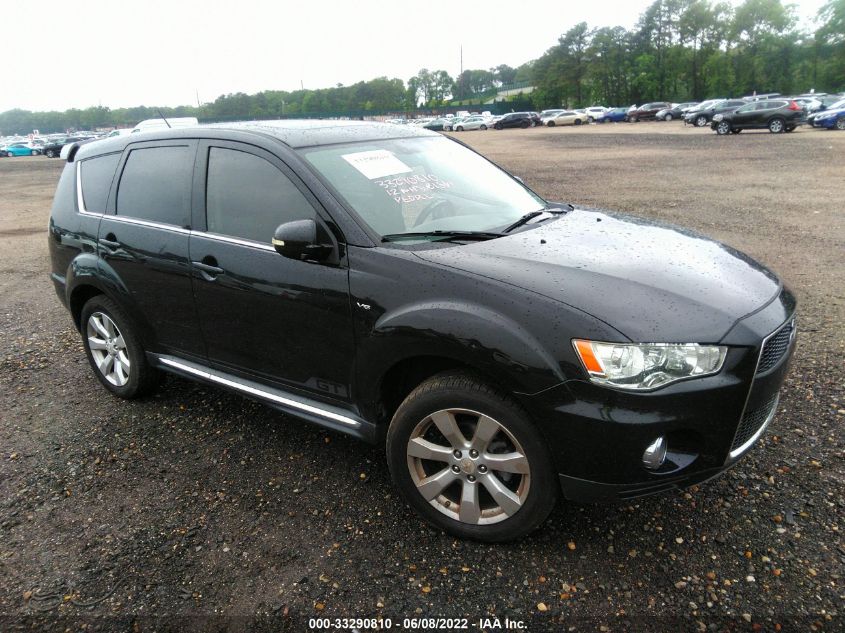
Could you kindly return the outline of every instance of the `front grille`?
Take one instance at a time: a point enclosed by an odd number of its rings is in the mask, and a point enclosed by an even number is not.
[[[794,321],[790,321],[774,334],[765,342],[759,361],[757,370],[757,374],[763,373],[773,368],[780,360],[786,352],[789,346],[794,330]]]
[[[778,402],[778,394],[776,393],[760,406],[746,411],[741,420],[731,447],[731,451],[734,451],[748,442],[766,421],[772,413]]]

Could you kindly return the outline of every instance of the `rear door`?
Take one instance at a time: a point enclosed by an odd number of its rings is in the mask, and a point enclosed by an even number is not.
[[[125,150],[118,168],[118,179],[109,199],[109,209],[100,222],[98,245],[101,269],[105,277],[110,279],[144,332],[146,345],[152,350],[203,359],[205,352],[193,303],[188,252],[192,177],[196,148],[195,140],[173,140],[130,144]]]
[[[196,173],[195,230],[191,237],[190,251],[195,270],[193,285],[199,318],[212,366],[278,386],[308,391],[312,395],[348,401],[350,397],[354,348],[347,269],[342,255],[339,264],[313,263],[282,257],[270,244],[277,226],[286,221],[313,218],[325,232],[325,211],[296,175],[276,156],[255,146],[227,141],[201,141]]]

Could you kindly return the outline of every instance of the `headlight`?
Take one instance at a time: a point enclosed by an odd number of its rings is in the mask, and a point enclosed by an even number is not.
[[[720,121],[723,119],[723,115],[721,114],[717,114],[713,116],[713,120],[716,121]]]
[[[680,380],[716,374],[721,370],[727,353],[727,346],[700,345],[695,343],[677,344],[661,343],[639,344],[611,343],[574,339],[573,345],[592,382],[629,390],[652,390]]]

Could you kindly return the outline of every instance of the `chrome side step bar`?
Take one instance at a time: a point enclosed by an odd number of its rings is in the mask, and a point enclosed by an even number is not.
[[[339,407],[329,405],[233,375],[184,359],[167,355],[149,354],[160,369],[174,373],[183,375],[232,390],[270,405],[299,417],[303,417],[322,425],[347,433],[367,439],[371,437],[374,425]]]

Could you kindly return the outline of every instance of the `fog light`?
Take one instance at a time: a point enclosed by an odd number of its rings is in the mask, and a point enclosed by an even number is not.
[[[643,466],[650,470],[655,470],[661,467],[666,459],[667,443],[665,436],[659,436],[646,448],[642,456]]]

